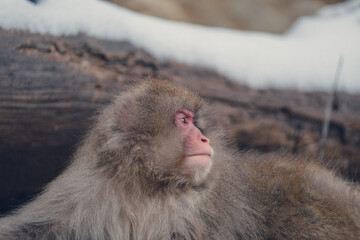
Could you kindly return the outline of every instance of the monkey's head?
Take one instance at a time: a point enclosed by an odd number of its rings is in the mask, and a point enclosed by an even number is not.
[[[211,135],[207,130],[210,124],[206,118],[205,103],[194,93],[186,89],[162,80],[148,80],[143,83],[122,94],[106,109],[99,119],[97,127],[94,133],[96,140],[95,144],[97,149],[97,166],[106,170],[113,177],[140,183],[150,189],[165,190],[185,189],[189,187],[198,187],[205,184],[213,164],[212,157],[214,153],[211,144]]]

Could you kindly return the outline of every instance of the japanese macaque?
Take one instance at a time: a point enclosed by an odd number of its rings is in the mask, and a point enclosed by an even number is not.
[[[224,146],[222,134],[218,132],[209,115],[205,102],[193,92],[163,80],[151,79],[120,95],[100,114],[91,130],[77,151],[69,167],[57,178],[47,186],[43,193],[34,200],[0,221],[0,240],[47,239],[67,240],[112,240],[213,239],[360,239],[360,188],[337,177],[330,171],[309,161],[293,161],[277,155],[259,155],[252,153],[239,153]]]

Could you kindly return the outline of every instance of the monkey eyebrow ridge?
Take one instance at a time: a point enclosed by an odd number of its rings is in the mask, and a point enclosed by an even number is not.
[[[175,114],[182,113],[186,116],[184,117],[194,118],[194,114],[190,111],[184,108],[181,109],[176,112],[177,113]]]

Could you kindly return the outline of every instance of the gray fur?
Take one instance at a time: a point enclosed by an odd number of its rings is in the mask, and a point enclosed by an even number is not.
[[[329,171],[309,161],[298,162],[289,160],[285,157],[233,153],[224,147],[220,136],[207,116],[206,104],[196,95],[183,88],[159,80],[150,80],[117,97],[114,102],[100,114],[94,126],[79,148],[70,165],[59,177],[49,184],[41,195],[9,216],[0,219],[0,239],[13,240],[43,240],[47,239],[62,240],[105,240],[204,239],[357,239],[360,234],[360,195],[358,186],[344,181]],[[181,155],[181,140],[174,137],[176,132],[171,130],[173,111],[180,107],[189,109],[198,115],[199,127],[210,140],[215,152],[211,171],[201,183],[172,167]]]

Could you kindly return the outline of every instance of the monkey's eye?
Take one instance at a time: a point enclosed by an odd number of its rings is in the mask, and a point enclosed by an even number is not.
[[[188,126],[193,120],[193,115],[190,111],[186,110],[181,110],[175,114],[174,121],[175,125],[182,128]]]
[[[183,118],[181,118],[180,121],[185,124],[187,123],[187,121],[185,117]]]

